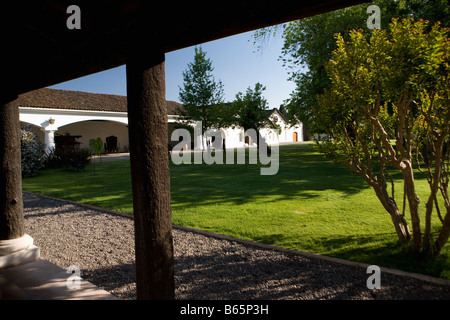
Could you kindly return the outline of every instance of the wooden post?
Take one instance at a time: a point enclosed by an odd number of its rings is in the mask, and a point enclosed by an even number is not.
[[[19,110],[16,102],[17,96],[11,96],[7,97],[0,97],[0,162],[2,167],[0,173],[0,269],[6,268],[39,260],[40,258],[40,249],[33,244],[33,238],[25,233],[22,191],[21,158],[20,133]]]
[[[136,266],[137,299],[174,299],[174,266],[172,228],[170,201],[170,184],[168,150],[167,117],[165,94],[165,69],[164,64],[165,58],[163,50],[144,43],[141,50],[134,50],[127,58],[127,90],[130,152],[133,198],[135,234]]]
[[[22,193],[21,160],[20,133],[19,111],[16,102],[17,95],[10,98],[0,97],[0,160],[2,168],[0,174],[0,240],[9,240],[21,237],[25,234],[24,229],[24,219]]]

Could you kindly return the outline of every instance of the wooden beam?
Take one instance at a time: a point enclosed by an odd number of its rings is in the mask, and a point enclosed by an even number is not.
[[[127,88],[130,154],[132,181],[135,234],[137,299],[174,299],[174,267],[171,210],[170,203],[170,184],[168,150],[167,117],[165,95],[165,69],[164,64],[165,58],[162,46],[156,47],[143,42],[142,48],[138,48],[128,57],[126,69],[127,75]]]
[[[0,174],[0,240],[9,240],[18,238],[24,235],[24,220],[22,194],[21,159],[19,110],[16,101],[17,96],[6,98],[0,96],[0,162],[2,167]]]
[[[8,3],[9,9],[3,8],[0,12],[0,27],[3,43],[7,44],[9,49],[3,51],[3,58],[0,62],[3,77],[8,80],[2,83],[3,87],[22,93],[116,67],[126,63],[126,44],[136,29],[136,23],[142,27],[136,30],[148,32],[145,40],[149,45],[155,41],[151,30],[157,29],[161,30],[158,36],[163,42],[165,53],[175,50],[213,40],[264,27],[310,16],[369,1],[371,0],[319,0],[311,1],[265,0],[231,1],[211,5],[208,1],[183,1],[155,2],[140,0],[78,1],[81,11],[81,30],[68,30],[66,26],[67,15],[64,10],[72,2],[57,0],[50,0],[43,3],[34,0],[25,6],[19,1]]]

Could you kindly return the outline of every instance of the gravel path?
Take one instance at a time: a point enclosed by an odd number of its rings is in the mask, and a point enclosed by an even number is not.
[[[176,299],[183,299],[375,299],[450,299],[450,286],[440,285],[411,278],[382,272],[380,290],[369,290],[366,285],[368,275],[365,268],[349,266],[280,250],[267,249],[240,242],[205,235],[192,231],[174,228]],[[40,248],[42,257],[65,269],[72,265],[78,265],[82,273],[82,277],[122,299],[135,299],[134,242],[134,231],[132,219],[102,210],[98,210],[63,201],[24,192],[24,200],[26,227],[27,233],[33,237],[36,245]]]

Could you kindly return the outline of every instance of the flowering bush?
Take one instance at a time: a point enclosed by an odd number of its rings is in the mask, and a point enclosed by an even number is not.
[[[20,138],[21,142],[21,158],[22,176],[26,177],[30,177],[37,176],[40,170],[44,168],[46,158],[44,145],[38,141],[36,134],[32,131],[31,127],[26,127],[21,130],[21,134]]]

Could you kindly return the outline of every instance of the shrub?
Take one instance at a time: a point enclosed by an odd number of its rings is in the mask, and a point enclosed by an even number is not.
[[[32,131],[31,127],[26,127],[21,130],[21,134],[20,138],[21,142],[21,158],[22,176],[27,177],[31,177],[39,175],[39,171],[45,167],[45,162],[46,158],[44,145],[37,140],[36,134]]]
[[[60,168],[62,167],[66,169],[76,170],[83,169],[90,160],[90,153],[88,149],[82,148],[70,147],[64,146],[50,151],[47,157],[47,167],[54,168]]]

